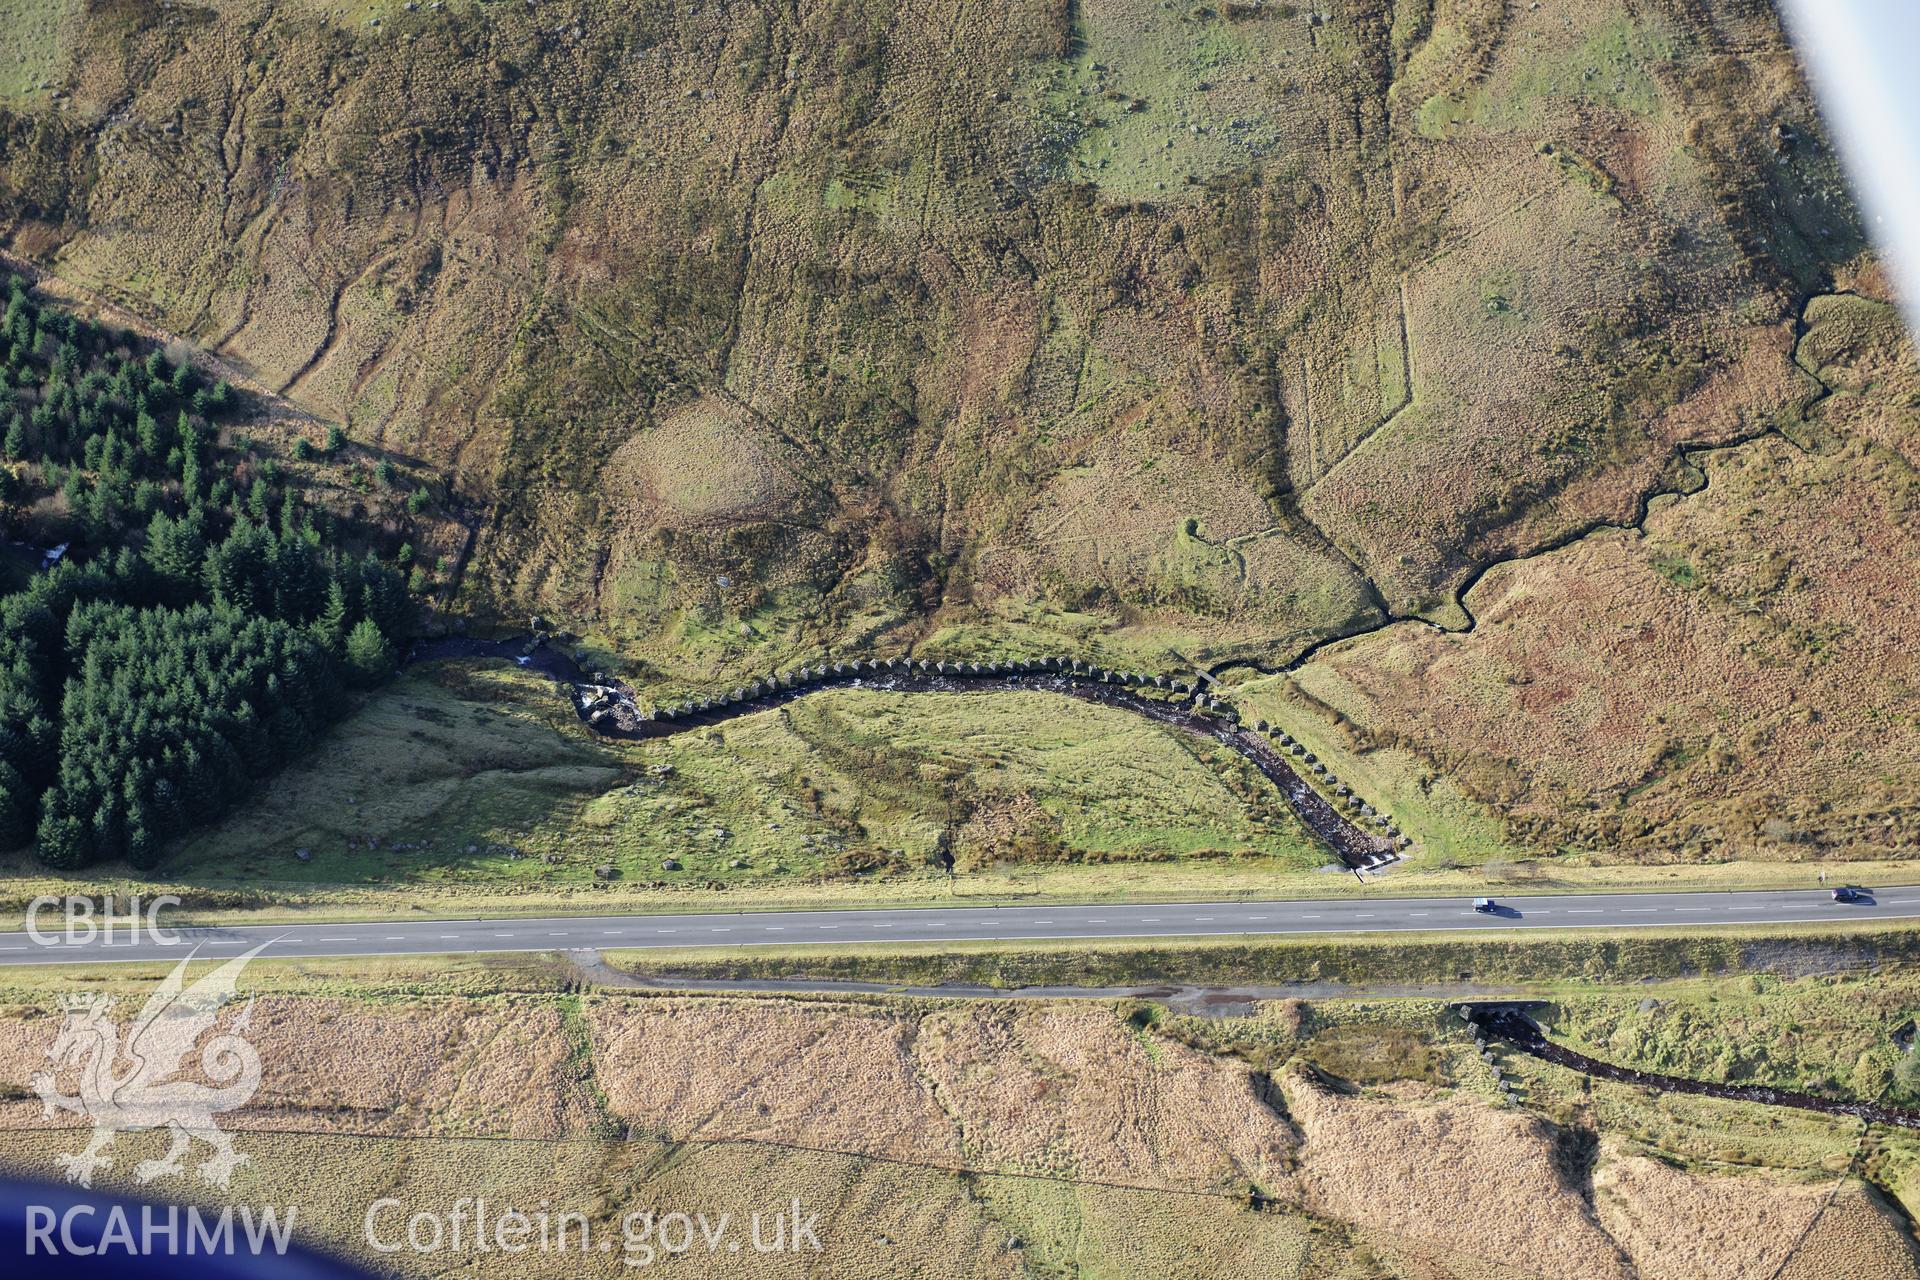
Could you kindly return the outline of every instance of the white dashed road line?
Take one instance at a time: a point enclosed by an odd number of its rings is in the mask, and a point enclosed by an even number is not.
[[[680,933],[708,935],[685,940],[689,946],[745,946],[779,944],[774,933],[802,933],[799,942],[829,942],[828,934],[845,931],[863,938],[1020,940],[1083,937],[1312,933],[1317,936],[1390,930],[1585,929],[1668,928],[1688,922],[1645,920],[1655,914],[1709,916],[1724,912],[1757,915],[1768,924],[1833,923],[1861,918],[1920,918],[1920,898],[1885,898],[1854,911],[1826,902],[1827,894],[1809,890],[1717,893],[1601,894],[1514,898],[1496,916],[1473,913],[1457,898],[1163,903],[1178,916],[1136,916],[1126,903],[1103,908],[1122,914],[1097,917],[1033,916],[1036,907],[855,910],[840,912],[726,912],[704,917],[735,920],[734,925],[706,925],[699,916],[577,917],[529,921],[526,929],[498,930],[505,920],[420,920],[406,926],[435,933],[322,935],[311,931],[326,925],[226,928],[206,926],[178,931],[177,941],[210,951],[244,949],[275,941],[284,955],[437,954],[516,950],[562,950],[597,937],[608,947],[664,947]],[[133,957],[157,960],[185,955],[147,941],[102,935],[48,938],[48,945],[33,944],[27,934],[0,932],[0,965],[59,965]],[[1598,921],[1562,921],[1559,915],[1597,915]],[[505,948],[495,943],[526,938],[525,948]],[[1568,901],[1600,901],[1601,907],[1570,907]],[[1691,925],[1711,929],[1721,922],[1697,918]],[[1225,909],[1229,916],[1189,914]],[[1061,911],[1088,909],[1057,903]]]

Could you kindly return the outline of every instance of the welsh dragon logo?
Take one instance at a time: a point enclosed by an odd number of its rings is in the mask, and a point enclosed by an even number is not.
[[[111,1168],[112,1160],[103,1153],[121,1131],[170,1129],[172,1143],[162,1158],[136,1163],[132,1174],[142,1184],[180,1171],[195,1138],[212,1148],[212,1154],[196,1168],[203,1182],[225,1187],[235,1169],[249,1161],[217,1125],[215,1116],[243,1105],[256,1093],[262,1075],[259,1055],[243,1036],[253,1008],[250,1000],[229,1028],[212,1036],[199,1051],[200,1070],[212,1084],[174,1078],[187,1066],[201,1039],[214,1030],[221,1008],[235,997],[238,976],[267,943],[232,959],[187,987],[184,976],[198,949],[182,960],[149,998],[122,1040],[120,1030],[107,1016],[114,1000],[100,994],[60,998],[64,1022],[47,1055],[56,1067],[79,1066],[79,1096],[62,1095],[51,1072],[39,1072],[29,1082],[42,1099],[47,1118],[64,1109],[88,1117],[95,1128],[85,1151],[55,1157],[70,1181],[89,1188],[96,1171]]]

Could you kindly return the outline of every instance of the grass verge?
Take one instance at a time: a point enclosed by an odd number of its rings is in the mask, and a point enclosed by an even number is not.
[[[992,868],[954,878],[925,873],[737,886],[579,885],[329,885],[267,880],[244,886],[186,878],[143,880],[130,875],[59,876],[27,870],[0,878],[0,930],[20,930],[30,903],[39,895],[129,898],[173,894],[181,906],[165,919],[178,923],[233,925],[403,919],[437,919],[852,908],[1065,904],[1477,896],[1492,891],[1504,898],[1538,894],[1712,891],[1819,888],[1814,868],[1778,863],[1562,868],[1542,864],[1530,874],[1489,874],[1485,868],[1402,868],[1362,883],[1345,873],[1276,869],[1265,859],[1244,862],[1082,865]],[[1920,883],[1920,862],[1848,863],[1847,879],[1882,888]]]
[[[874,982],[903,986],[978,984],[1007,990],[1027,986],[1113,987],[1158,984],[1267,987],[1320,983],[1362,987],[1481,986],[1521,987],[1543,999],[1587,989],[1593,984],[1753,974],[1797,976],[1864,972],[1880,965],[1920,963],[1920,928],[1865,925],[1583,932],[1576,936],[1541,935],[1461,938],[1450,934],[1264,939],[1230,938],[1157,943],[1135,941],[920,944],[872,944],[850,947],[759,948],[733,956],[716,949],[659,949],[608,951],[603,958],[613,968],[633,976],[731,980],[787,978]]]

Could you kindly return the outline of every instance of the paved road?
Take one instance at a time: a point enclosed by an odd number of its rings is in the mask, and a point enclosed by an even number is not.
[[[1835,904],[1820,890],[1520,897],[1504,902],[1498,915],[1476,913],[1467,899],[1368,898],[1343,900],[848,910],[353,923],[175,929],[173,945],[127,938],[40,944],[23,933],[0,933],[0,966],[178,958],[193,946],[210,956],[231,955],[269,941],[268,955],[294,957],[452,954],[664,947],[731,947],[804,944],[1292,935],[1417,931],[1501,932],[1634,927],[1687,927],[1906,919],[1920,917],[1920,886],[1884,889],[1875,902]]]

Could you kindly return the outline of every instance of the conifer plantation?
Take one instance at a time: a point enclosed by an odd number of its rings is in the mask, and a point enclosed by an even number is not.
[[[169,837],[225,813],[254,782],[304,752],[343,708],[346,687],[382,678],[414,610],[399,573],[361,546],[363,531],[308,503],[272,461],[219,446],[220,425],[234,416],[236,396],[224,382],[209,383],[192,365],[37,300],[21,280],[0,275],[6,302],[0,329],[0,497],[23,584],[0,600],[0,845],[35,843],[41,860],[64,869],[122,857],[137,867],[153,867]],[[19,543],[24,534],[45,539],[57,529],[65,543]]]

